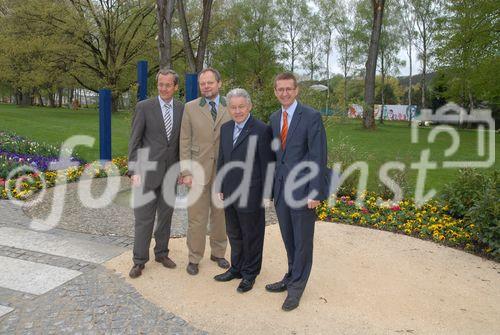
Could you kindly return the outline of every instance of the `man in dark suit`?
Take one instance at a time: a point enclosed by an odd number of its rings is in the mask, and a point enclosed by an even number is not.
[[[128,275],[132,278],[140,277],[145,264],[149,259],[149,249],[156,216],[157,222],[154,234],[156,244],[154,249],[155,260],[168,268],[173,268],[177,265],[168,257],[168,245],[171,227],[171,221],[175,199],[175,177],[165,180],[168,169],[179,161],[179,140],[180,128],[184,106],[181,102],[174,100],[173,96],[178,89],[179,77],[173,70],[161,69],[157,75],[158,96],[142,101],[137,104],[133,118],[130,138],[128,159],[132,185],[134,189],[134,203],[135,229],[133,257],[133,266]],[[148,150],[148,156],[141,157],[142,150]],[[156,165],[148,167],[146,165],[151,163]],[[149,194],[151,199],[147,199]]]
[[[266,290],[273,292],[289,291],[282,306],[282,310],[289,311],[295,309],[298,305],[309,277],[312,265],[314,229],[315,219],[315,208],[326,198],[327,178],[326,172],[327,152],[326,136],[320,113],[312,108],[302,104],[296,100],[299,90],[296,78],[292,73],[283,73],[276,76],[274,84],[275,95],[281,104],[281,108],[270,116],[270,122],[274,138],[279,140],[280,144],[276,154],[276,166],[273,190],[274,200],[281,233],[286,249],[288,261],[288,270],[281,281],[266,286]]]
[[[261,269],[265,224],[263,201],[268,164],[274,160],[274,154],[271,148],[272,133],[267,125],[253,117],[250,113],[252,106],[249,94],[244,89],[238,88],[227,93],[228,109],[233,120],[221,125],[220,144],[217,168],[218,172],[216,187],[223,180],[219,190],[219,196],[224,202],[226,221],[226,230],[231,247],[231,267],[225,272],[213,278],[218,281],[229,281],[236,278],[242,278],[237,291],[243,293],[252,289],[256,278]]]

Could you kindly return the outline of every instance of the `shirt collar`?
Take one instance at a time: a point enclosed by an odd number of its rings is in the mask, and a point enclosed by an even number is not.
[[[164,101],[158,94],[158,99],[161,107],[163,108],[165,104],[167,104],[171,105],[172,108],[173,98],[172,98],[168,101]]]
[[[218,107],[220,100],[220,95],[217,95],[215,99],[211,100],[207,98],[206,97],[207,103],[210,103],[210,101],[214,101],[216,105],[216,109]]]
[[[298,104],[296,99],[294,101],[290,106],[287,110],[286,108],[287,116],[287,118],[290,119],[292,118]],[[282,112],[285,111],[285,110],[282,105]]]

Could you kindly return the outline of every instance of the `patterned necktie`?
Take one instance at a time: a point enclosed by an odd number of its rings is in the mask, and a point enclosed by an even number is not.
[[[167,135],[167,139],[170,140],[171,133],[172,129],[172,124],[171,109],[170,104],[166,104],[164,105],[166,112],[164,115],[164,123]]]
[[[287,116],[288,116],[286,111],[283,111],[282,114],[283,123],[281,131],[281,140],[282,148],[284,151],[286,144],[288,128],[288,123]]]
[[[233,142],[233,146],[235,145],[240,134],[242,130],[242,126],[241,128],[240,126],[235,124],[236,130],[235,137],[234,135]]]
[[[217,112],[216,105],[214,101],[210,101],[209,103],[211,107],[211,112],[210,110],[213,120],[215,121],[217,117]]]

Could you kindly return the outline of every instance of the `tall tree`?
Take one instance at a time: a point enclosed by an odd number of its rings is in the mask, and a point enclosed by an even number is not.
[[[203,0],[203,7],[201,24],[200,24],[198,37],[192,40],[190,36],[190,32],[186,15],[186,9],[183,0],[177,0],[177,6],[183,41],[184,51],[189,70],[193,73],[197,73],[203,69],[205,58],[209,33],[213,0]],[[192,42],[197,40],[197,51],[195,56],[194,49]]]
[[[310,11],[304,18],[307,23],[303,28],[299,41],[299,47],[302,51],[299,57],[302,67],[308,71],[310,81],[314,79],[314,75],[320,68],[320,53],[323,42],[322,38],[318,38],[318,28],[320,25],[320,18],[318,14]]]
[[[283,43],[288,52],[285,56],[289,63],[289,70],[294,73],[295,69],[295,64],[300,53],[299,44],[299,40],[302,28],[308,24],[305,19],[308,11],[307,2],[300,0],[277,0],[277,10],[280,14],[280,19],[278,22],[278,27],[283,35]]]
[[[421,89],[421,108],[426,108],[426,96],[427,86],[426,77],[431,61],[431,57],[434,51],[438,18],[442,9],[442,0],[411,0],[411,3],[415,17],[415,22],[417,29],[416,47],[419,53],[419,57],[422,66]]]
[[[385,0],[371,0],[372,6],[373,18],[372,29],[369,48],[367,62],[366,60],[365,89],[364,95],[365,105],[365,110],[363,114],[363,124],[366,129],[375,129],[374,114],[375,79],[379,44],[384,12]]]
[[[160,68],[172,68],[172,20],[175,7],[175,0],[157,0],[156,3],[157,12],[158,32],[158,40],[159,60]]]
[[[401,0],[398,5],[401,16],[402,23],[404,44],[408,58],[409,72],[409,82],[407,96],[407,104],[412,106],[412,86],[413,64],[413,47],[415,36],[415,17],[411,5],[411,0]],[[410,112],[410,117],[409,122],[412,123]]]

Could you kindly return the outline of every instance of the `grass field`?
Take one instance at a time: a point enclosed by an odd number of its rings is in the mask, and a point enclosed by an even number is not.
[[[451,143],[451,137],[444,133],[438,135],[435,142],[431,144],[427,142],[427,137],[432,128],[419,128],[420,143],[411,143],[410,130],[407,123],[397,122],[387,122],[383,125],[377,125],[377,131],[363,131],[360,120],[327,121],[328,148],[331,156],[337,155],[340,143],[355,148],[355,159],[368,162],[369,168],[369,189],[377,190],[379,167],[387,161],[401,161],[406,167],[410,186],[415,184],[417,171],[410,168],[410,164],[420,162],[420,154],[423,149],[431,149],[430,161],[437,162],[438,169],[429,171],[427,176],[426,189],[433,188],[439,190],[456,176],[457,169],[442,169],[442,162],[445,158],[444,153]],[[0,129],[12,131],[35,140],[52,144],[59,144],[72,135],[88,135],[93,137],[97,140],[92,148],[82,146],[77,148],[77,152],[85,159],[91,161],[99,158],[98,130],[99,118],[97,110],[93,109],[83,109],[76,111],[66,109],[33,107],[21,107],[5,104],[0,104]],[[122,156],[127,154],[127,148],[131,116],[130,112],[121,112],[112,116],[112,150],[113,156]],[[477,155],[477,132],[473,130],[459,130],[460,144],[457,152],[446,160],[460,161],[465,160],[486,160]],[[495,155],[500,152],[499,136],[495,134]],[[500,165],[495,161],[494,168],[499,169]]]

